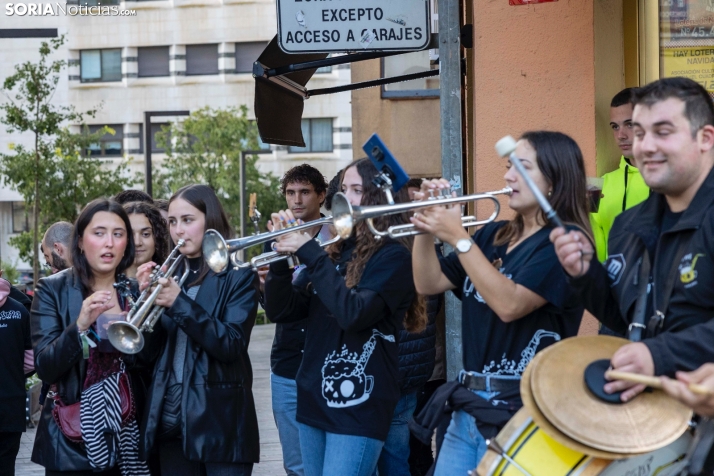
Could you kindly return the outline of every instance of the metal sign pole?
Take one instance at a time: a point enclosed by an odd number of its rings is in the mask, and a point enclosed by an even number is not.
[[[440,96],[442,176],[448,180],[463,184],[462,143],[462,88],[461,65],[460,24],[460,13],[459,0],[439,0],[439,30]],[[447,292],[445,296],[446,331],[446,348],[447,380],[454,380],[462,366],[461,302],[451,292]],[[452,251],[451,247],[445,244],[445,254]]]

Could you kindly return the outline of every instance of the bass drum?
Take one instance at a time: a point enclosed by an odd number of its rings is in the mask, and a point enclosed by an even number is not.
[[[684,458],[692,436],[687,432],[674,442],[653,452],[622,459],[623,455],[587,449],[581,446],[579,450],[573,449],[554,440],[539,427],[530,416],[528,409],[524,407],[508,422],[495,439],[497,445],[491,445],[486,454],[473,474],[481,476],[652,476],[668,476],[678,474],[681,462]]]

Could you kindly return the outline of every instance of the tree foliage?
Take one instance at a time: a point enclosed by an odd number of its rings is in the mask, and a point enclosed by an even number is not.
[[[106,133],[115,134],[107,127],[93,134],[86,129],[80,134],[72,133],[68,127],[73,124],[82,124],[87,117],[95,117],[96,109],[78,113],[73,107],[54,104],[52,100],[66,62],[62,60],[51,60],[50,56],[60,48],[66,39],[62,37],[41,43],[38,62],[28,61],[15,66],[14,73],[3,80],[2,91],[8,101],[0,105],[6,131],[11,134],[32,133],[34,142],[31,146],[13,144],[9,153],[0,153],[0,181],[17,190],[23,197],[32,220],[29,231],[11,239],[10,243],[19,249],[21,260],[32,260],[34,277],[39,275],[39,241],[46,228],[54,222],[62,220],[73,222],[84,205],[95,198],[111,195],[132,185],[136,180],[128,175],[128,164],[122,159],[116,168],[108,169],[100,160],[82,153]]]
[[[214,109],[206,107],[193,112],[184,121],[166,126],[157,135],[157,142],[160,148],[165,148],[167,156],[160,170],[154,177],[153,185],[156,196],[167,198],[184,185],[198,183],[209,185],[217,193],[233,227],[237,231],[240,226],[240,158],[242,150],[256,150],[258,146],[258,136],[256,124],[247,118],[247,107]],[[250,193],[256,193],[258,209],[261,214],[261,231],[265,231],[265,224],[271,213],[285,207],[285,201],[280,192],[279,178],[270,173],[261,173],[256,166],[258,156],[246,156],[246,203]],[[251,222],[245,225],[248,233],[253,232]]]

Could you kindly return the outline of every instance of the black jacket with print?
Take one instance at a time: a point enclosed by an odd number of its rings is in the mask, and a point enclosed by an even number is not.
[[[608,327],[624,334],[632,321],[638,293],[637,285],[643,254],[648,251],[650,257],[652,286],[649,296],[651,309],[663,312],[665,316],[662,326],[653,332],[645,330],[643,338],[653,357],[656,375],[673,375],[676,370],[692,370],[707,362],[714,361],[714,217],[714,170],[712,170],[677,223],[664,233],[660,234],[661,222],[666,209],[665,196],[653,191],[646,201],[624,212],[616,218],[609,237],[608,260],[602,265],[593,260],[585,277],[571,280],[575,288],[580,292],[586,308]],[[669,302],[664,302],[668,280],[674,280]],[[649,312],[645,317],[645,326],[651,318]]]

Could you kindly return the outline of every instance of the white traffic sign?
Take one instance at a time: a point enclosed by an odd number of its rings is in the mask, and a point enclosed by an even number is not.
[[[425,49],[429,42],[429,0],[277,0],[278,20],[278,38],[281,49],[288,53],[411,50],[415,51]]]

